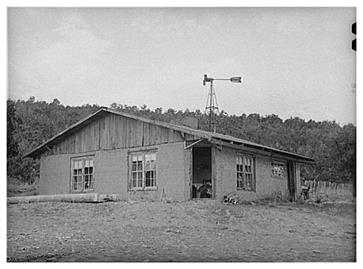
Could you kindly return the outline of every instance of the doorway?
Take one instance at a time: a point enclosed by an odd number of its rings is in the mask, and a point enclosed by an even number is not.
[[[288,161],[287,166],[288,183],[288,187],[291,201],[295,201],[296,195],[296,182],[295,167],[295,163],[291,161]]]
[[[192,170],[192,184],[191,195],[192,199],[199,198],[212,198],[213,191],[212,188],[212,174],[211,147],[193,147],[192,156],[193,161],[192,164],[193,169]]]

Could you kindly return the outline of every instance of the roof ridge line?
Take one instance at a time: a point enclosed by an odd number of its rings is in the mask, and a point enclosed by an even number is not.
[[[313,160],[313,159],[299,154],[278,149],[243,139],[239,138],[233,136],[220,133],[216,133],[199,129],[195,129],[187,126],[177,124],[164,121],[157,120],[135,115],[120,111],[115,110],[104,106],[101,106],[97,111],[67,128],[61,132],[47,140],[47,141],[38,146],[30,152],[23,156],[26,157],[30,157],[42,148],[47,146],[49,143],[74,129],[92,118],[103,111],[107,113],[111,113],[116,115],[125,117],[160,126],[164,128],[168,128],[177,131],[190,134],[202,138],[208,139],[209,142],[214,138],[242,144],[249,146],[261,147],[262,148],[277,152],[282,154],[293,155],[299,158],[304,159]]]

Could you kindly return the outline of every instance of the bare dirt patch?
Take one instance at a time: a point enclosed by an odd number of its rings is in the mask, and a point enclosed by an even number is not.
[[[7,249],[9,261],[55,261],[59,262],[72,261],[240,261],[302,261],[355,261],[356,230],[355,225],[355,204],[314,205],[280,204],[252,205],[223,205],[218,201],[208,201],[192,201],[184,203],[140,202],[114,202],[97,204],[81,203],[37,203],[8,205]]]

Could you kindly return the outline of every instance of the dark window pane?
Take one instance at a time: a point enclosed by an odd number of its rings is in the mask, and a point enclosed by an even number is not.
[[[137,165],[137,168],[140,172],[143,168],[142,167],[142,163],[140,160]]]
[[[92,189],[93,187],[93,177],[91,174],[89,177],[89,188]]]

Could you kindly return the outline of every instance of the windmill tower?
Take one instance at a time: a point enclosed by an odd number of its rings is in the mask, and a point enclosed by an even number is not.
[[[207,103],[205,108],[205,112],[209,115],[209,131],[212,132],[216,132],[216,114],[219,113],[219,109],[216,95],[213,83],[214,80],[226,80],[235,83],[242,83],[242,77],[234,77],[227,79],[223,79],[219,78],[219,79],[208,77],[207,74],[204,74],[203,84],[205,87],[206,83],[210,83],[210,88],[208,94]]]

